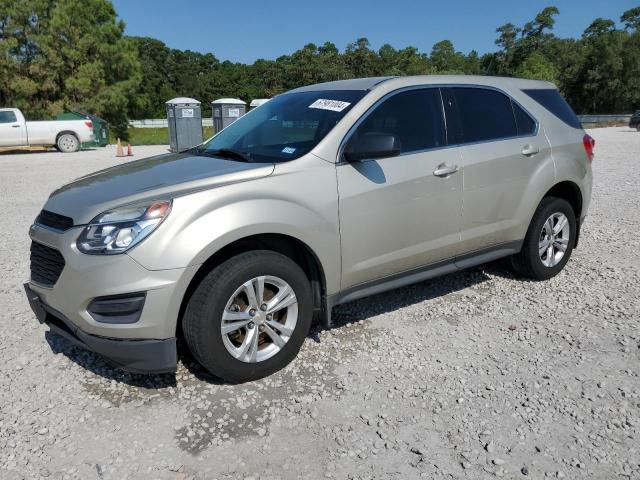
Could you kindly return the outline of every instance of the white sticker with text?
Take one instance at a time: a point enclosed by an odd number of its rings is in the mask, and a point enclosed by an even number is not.
[[[309,106],[309,108],[312,108],[328,110],[340,112],[349,106],[351,102],[346,102],[342,101],[325,99],[318,99]]]
[[[282,153],[291,154],[293,154],[295,152],[296,148],[292,147],[286,147],[282,149]]]

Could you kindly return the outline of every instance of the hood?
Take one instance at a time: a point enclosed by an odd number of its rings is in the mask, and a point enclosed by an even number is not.
[[[46,202],[44,209],[73,218],[75,226],[85,224],[104,211],[117,206],[139,201],[171,198],[197,191],[227,184],[250,180],[270,175],[274,169],[274,164],[248,163],[196,155],[190,153],[162,154],[106,169],[80,178],[54,191]]]

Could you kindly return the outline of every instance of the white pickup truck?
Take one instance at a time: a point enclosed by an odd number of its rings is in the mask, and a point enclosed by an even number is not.
[[[0,147],[45,146],[54,146],[62,152],[74,152],[78,150],[83,142],[94,142],[93,123],[89,120],[26,121],[21,111],[15,108],[0,108]]]

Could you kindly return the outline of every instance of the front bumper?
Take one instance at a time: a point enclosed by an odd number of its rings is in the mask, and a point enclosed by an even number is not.
[[[165,339],[175,337],[180,306],[187,288],[199,266],[162,270],[147,270],[127,254],[115,255],[87,255],[78,251],[75,243],[82,227],[76,227],[61,233],[35,224],[30,231],[31,240],[58,250],[66,263],[56,283],[52,286],[42,285],[32,280],[29,284],[30,289],[37,294],[42,302],[63,315],[72,324],[83,332],[100,337],[130,340]],[[144,292],[146,299],[139,319],[133,323],[107,323],[96,320],[88,311],[92,301],[98,297],[125,295],[136,292]]]
[[[49,326],[50,330],[62,336],[75,345],[84,348],[100,355],[111,364],[116,367],[128,371],[138,373],[160,373],[175,372],[177,363],[177,355],[176,338],[160,339],[123,339],[109,338],[90,334],[83,331],[75,325],[60,312],[43,302],[39,295],[30,288],[29,284],[23,284],[31,308],[40,322]]]

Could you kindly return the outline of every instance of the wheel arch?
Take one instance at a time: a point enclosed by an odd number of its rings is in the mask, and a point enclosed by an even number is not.
[[[66,134],[70,134],[73,135],[80,143],[80,138],[78,134],[75,131],[71,130],[63,130],[59,132],[58,132],[56,136],[56,144],[61,136]]]
[[[583,196],[580,187],[574,182],[569,180],[565,180],[557,183],[544,194],[541,200],[548,197],[553,197],[562,198],[570,203],[576,215],[576,237],[575,246],[577,246],[580,235],[580,227],[583,205]]]
[[[583,202],[583,197],[579,186],[573,181],[566,180],[557,183],[543,195],[543,199],[550,196],[562,198],[568,201],[572,206],[577,217],[580,218],[582,212]]]
[[[202,280],[214,267],[238,254],[254,250],[267,250],[276,252],[287,256],[300,266],[310,280],[313,297],[314,320],[319,320],[325,310],[326,286],[326,279],[324,270],[318,256],[309,245],[297,238],[286,234],[274,233],[264,233],[251,235],[235,240],[219,249],[208,258],[198,269],[190,281],[182,298],[176,325],[176,335],[181,335],[182,319],[187,305],[193,293]]]

